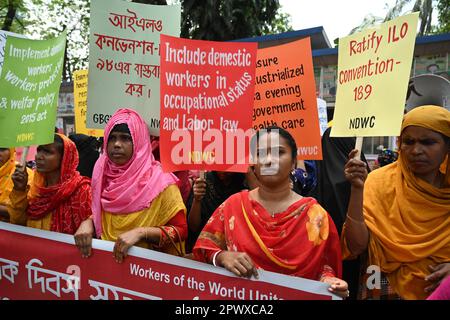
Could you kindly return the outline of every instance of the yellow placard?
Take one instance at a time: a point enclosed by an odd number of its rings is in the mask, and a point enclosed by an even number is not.
[[[99,137],[103,137],[105,131],[101,129],[92,129],[86,128],[87,99],[88,77],[88,70],[78,70],[73,73],[74,91],[74,97],[75,127],[75,132],[81,134],[85,134],[91,136]]]
[[[344,38],[339,39],[338,67],[337,82],[338,82],[333,125],[330,136],[335,137],[364,136],[396,136],[400,134],[401,125],[412,61],[419,13],[414,13],[386,22],[381,25]]]

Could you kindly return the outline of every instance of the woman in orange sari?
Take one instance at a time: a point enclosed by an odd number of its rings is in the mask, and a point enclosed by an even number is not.
[[[450,272],[450,175],[449,166],[450,136],[450,112],[443,107],[433,106],[423,106],[413,109],[404,116],[401,133],[399,159],[395,162],[372,172],[367,176],[364,163],[354,158],[356,149],[350,153],[350,159],[345,167],[345,175],[352,185],[348,212],[342,235],[342,243],[344,258],[350,258],[362,254],[367,255],[367,265],[379,267],[378,286],[368,286],[366,281],[361,281],[362,286],[361,299],[425,299]]]
[[[78,165],[78,154],[75,144],[67,137],[61,134],[55,134],[54,142],[46,145],[41,145],[37,148],[36,161],[36,172],[31,187],[27,185],[27,172],[20,167],[17,168],[12,177],[14,187],[10,195],[11,204],[8,209],[12,223],[25,225],[35,228],[70,234],[74,234],[83,222],[89,219],[91,215],[91,196],[90,179],[81,176],[76,169]]]
[[[228,198],[213,214],[203,229],[193,249],[194,259],[223,267],[237,275],[246,277],[257,276],[257,267],[266,270],[330,283],[330,291],[344,297],[348,296],[347,284],[341,279],[341,257],[339,239],[335,226],[326,211],[312,198],[304,198],[291,190],[290,175],[296,164],[296,143],[287,131],[277,127],[270,127],[265,130],[258,132],[251,144],[257,147],[257,162],[254,168],[255,174],[259,182],[259,187],[250,191],[243,191]]]

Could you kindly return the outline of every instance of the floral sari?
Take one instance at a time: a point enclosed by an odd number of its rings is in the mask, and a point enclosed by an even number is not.
[[[193,251],[195,259],[204,262],[210,262],[215,252],[222,250],[245,252],[250,256],[256,266],[265,270],[316,280],[320,280],[324,276],[332,276],[341,277],[341,253],[339,239],[335,226],[326,211],[312,198],[303,198],[293,204],[285,211],[272,216],[257,202],[251,199],[248,191],[243,191],[228,198],[214,213],[205,226],[198,239]]]

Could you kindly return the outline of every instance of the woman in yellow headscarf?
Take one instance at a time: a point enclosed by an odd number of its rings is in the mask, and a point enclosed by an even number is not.
[[[7,206],[10,205],[10,201],[9,196],[13,188],[13,182],[11,177],[14,172],[16,168],[16,163],[15,159],[16,155],[15,148],[0,148],[0,221],[4,221],[9,222],[9,216]],[[28,174],[28,182],[32,181],[33,176],[33,172],[27,168]]]
[[[353,159],[356,149],[350,153],[350,159],[345,167],[345,175],[352,185],[352,191],[347,216],[342,236],[343,257],[355,256],[367,252],[368,266],[376,266],[369,269],[368,281],[360,283],[365,294],[364,298],[374,298],[425,299],[450,272],[450,172],[449,165],[450,135],[450,112],[444,108],[435,106],[423,106],[414,109],[405,115],[400,138],[400,155],[398,161],[374,171],[368,175],[363,162]],[[371,274],[379,269],[380,273]]]

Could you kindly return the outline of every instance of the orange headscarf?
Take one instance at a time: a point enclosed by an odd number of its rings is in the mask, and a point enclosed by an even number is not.
[[[447,186],[443,188],[437,188],[414,176],[408,169],[406,161],[400,154],[399,160],[392,164],[376,170],[369,175],[365,185],[364,196],[364,215],[366,223],[370,231],[369,251],[369,264],[379,266],[382,272],[386,273],[393,289],[404,299],[424,299],[428,295],[424,290],[430,283],[423,279],[431,273],[429,266],[450,261],[450,191],[448,169],[446,177]],[[425,106],[414,109],[405,115],[401,130],[412,125],[427,128],[450,137],[450,112],[441,107],[431,106]]]

